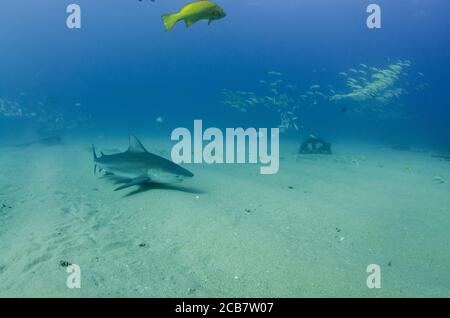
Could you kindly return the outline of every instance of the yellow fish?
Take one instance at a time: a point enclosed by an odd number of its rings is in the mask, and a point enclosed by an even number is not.
[[[163,20],[166,32],[171,30],[178,21],[184,20],[187,28],[189,27],[198,21],[203,20],[208,20],[208,25],[214,20],[218,20],[225,17],[226,15],[223,9],[218,5],[208,0],[200,0],[188,4],[181,9],[178,13],[168,14],[162,15],[162,20]]]

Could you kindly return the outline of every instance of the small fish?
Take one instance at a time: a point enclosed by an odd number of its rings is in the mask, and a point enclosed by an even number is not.
[[[433,180],[438,183],[442,183],[441,184],[445,183],[445,180],[440,176],[433,176]]]
[[[269,75],[282,76],[283,74],[279,72],[273,71],[269,71],[267,74]]]
[[[170,31],[178,21],[184,20],[187,28],[191,26],[195,23],[201,20],[208,20],[208,26],[214,20],[218,20],[223,18],[227,15],[222,8],[218,5],[208,0],[202,0],[198,1],[192,2],[185,6],[177,13],[170,14],[166,14],[162,15],[162,19],[165,27],[166,32]]]

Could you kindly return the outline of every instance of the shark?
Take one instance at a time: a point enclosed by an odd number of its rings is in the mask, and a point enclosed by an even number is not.
[[[92,145],[94,164],[94,175],[98,168],[100,172],[104,171],[108,175],[113,175],[127,180],[127,182],[114,190],[119,191],[134,186],[150,183],[168,184],[181,182],[186,179],[195,176],[192,172],[169,160],[148,151],[136,136],[129,134],[129,146],[127,151],[121,153],[106,155],[102,152],[100,157],[98,156],[94,145]]]

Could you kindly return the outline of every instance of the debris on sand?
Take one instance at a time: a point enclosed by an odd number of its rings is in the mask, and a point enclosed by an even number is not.
[[[187,290],[187,294],[190,295],[191,295],[195,294],[197,290],[195,289],[197,288],[188,288]]]
[[[59,263],[60,266],[63,267],[68,267],[72,265],[73,264],[67,261],[61,260]]]
[[[12,206],[2,203],[0,206],[0,210],[11,209],[12,209]]]

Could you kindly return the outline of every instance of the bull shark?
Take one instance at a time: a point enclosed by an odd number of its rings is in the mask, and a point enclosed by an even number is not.
[[[164,184],[181,182],[186,178],[192,178],[194,174],[169,160],[149,152],[145,148],[138,138],[130,134],[129,137],[129,147],[127,151],[120,153],[109,155],[102,154],[98,158],[94,144],[92,147],[94,162],[94,175],[99,167],[100,171],[105,171],[106,174],[113,175],[121,178],[128,179],[127,183],[115,189],[116,191],[138,185],[149,183],[160,183]]]

